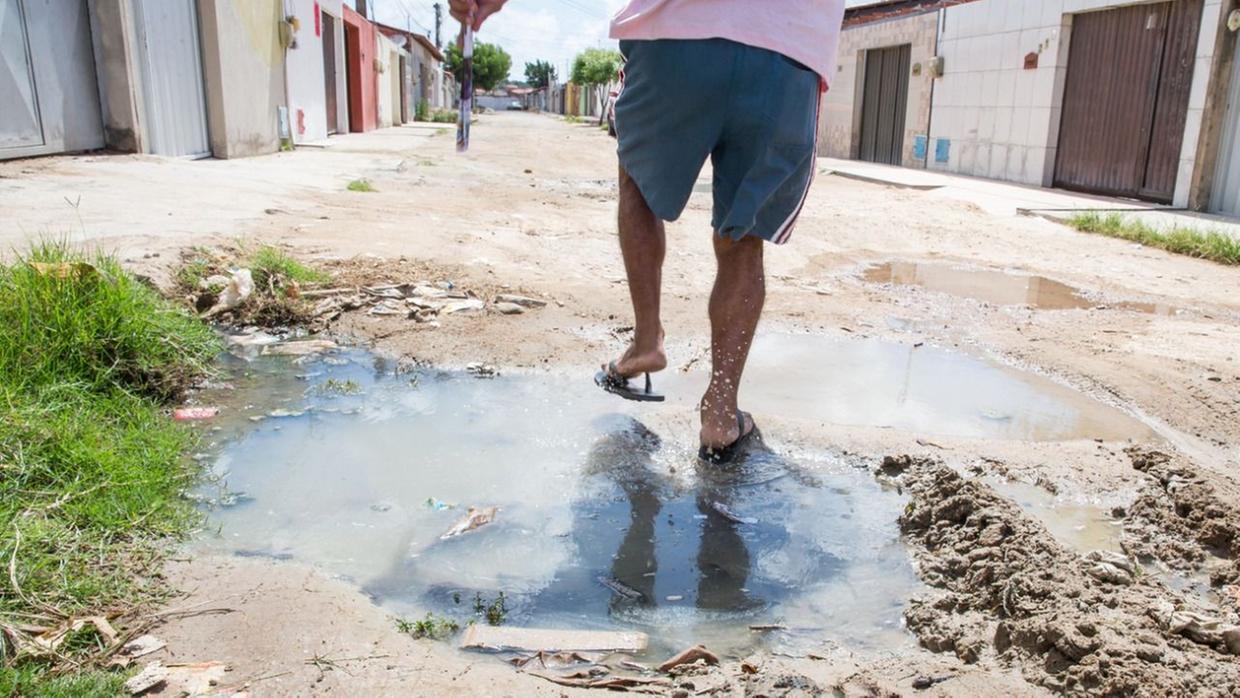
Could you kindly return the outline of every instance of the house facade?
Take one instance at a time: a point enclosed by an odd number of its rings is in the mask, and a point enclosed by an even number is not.
[[[364,131],[410,120],[419,89],[433,103],[451,105],[451,86],[443,79],[442,56],[428,41],[395,42],[377,32],[373,24],[340,0],[0,0],[0,76],[0,104],[0,159],[107,148],[178,157],[239,157],[274,152],[283,146],[319,141],[335,133]]]
[[[840,68],[823,103],[822,154],[1136,199],[1240,215],[1240,153],[1236,110],[1227,110],[1233,89],[1240,95],[1240,71],[1234,70],[1236,35],[1227,25],[1237,8],[1235,0],[1177,0],[1137,3],[1112,0],[907,0],[848,10],[841,42]]]

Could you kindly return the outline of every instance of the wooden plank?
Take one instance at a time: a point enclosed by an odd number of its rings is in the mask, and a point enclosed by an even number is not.
[[[521,628],[472,625],[466,631],[461,644],[461,649],[500,650],[509,650],[535,652],[579,651],[602,652],[642,652],[648,647],[648,636],[643,632]]]

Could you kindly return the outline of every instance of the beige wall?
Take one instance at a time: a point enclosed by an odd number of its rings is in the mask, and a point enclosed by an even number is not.
[[[220,158],[241,157],[274,152],[279,148],[277,107],[285,105],[284,76],[284,52],[279,39],[279,24],[282,19],[281,0],[199,0],[199,10],[210,141],[213,155]]]
[[[920,75],[910,74],[902,164],[909,167],[925,167],[925,160],[913,158],[914,137],[928,135],[933,81],[928,72],[928,62],[935,54],[938,20],[937,11],[844,29],[841,36],[838,68],[824,101],[820,132],[820,153],[831,157],[856,158],[859,150],[860,136],[860,115],[863,95],[865,50],[911,43],[910,67],[920,66]]]

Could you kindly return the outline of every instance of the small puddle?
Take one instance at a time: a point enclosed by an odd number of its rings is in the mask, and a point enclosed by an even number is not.
[[[1042,310],[1086,309],[1104,307],[1165,316],[1177,314],[1176,308],[1164,304],[1133,302],[1104,303],[1088,298],[1081,289],[1048,278],[991,270],[964,269],[945,265],[892,262],[878,265],[865,271],[863,278],[871,283],[921,287],[931,291],[1007,306],[1025,306]]]
[[[1014,501],[1024,511],[1042,523],[1057,540],[1068,548],[1083,554],[1096,550],[1124,553],[1121,544],[1122,524],[1111,517],[1101,505],[1062,499],[1033,484],[997,478],[985,478],[985,482],[1001,495]]]
[[[472,617],[475,593],[489,601],[504,591],[511,625],[579,629],[635,629],[650,633],[652,658],[701,642],[720,652],[741,652],[760,646],[801,653],[832,639],[859,650],[889,650],[911,645],[900,621],[905,601],[920,587],[895,525],[904,501],[870,476],[825,454],[799,453],[795,461],[772,454],[757,454],[736,472],[700,468],[688,427],[652,427],[616,411],[631,407],[569,377],[512,374],[490,379],[430,370],[397,376],[392,364],[360,351],[294,362],[274,357],[231,363],[233,390],[203,397],[224,401],[210,459],[213,482],[202,489],[218,538],[201,542],[236,553],[305,561],[352,580],[393,613],[419,618],[429,610],[465,621]],[[500,507],[496,522],[455,539],[439,539],[464,514],[468,505]],[[786,626],[782,631],[754,632],[753,624]]]

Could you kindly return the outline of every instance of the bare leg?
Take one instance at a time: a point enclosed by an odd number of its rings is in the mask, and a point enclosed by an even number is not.
[[[709,305],[712,334],[712,373],[710,383],[701,403],[701,443],[709,448],[720,448],[733,443],[741,434],[736,418],[738,388],[765,300],[765,283],[763,261],[763,240],[755,237],[745,237],[737,241],[714,234],[714,245],[717,261],[717,274]],[[747,423],[745,431],[752,427]]]
[[[626,377],[663,370],[667,363],[663,345],[663,331],[660,315],[661,275],[666,246],[664,224],[649,208],[637,185],[621,166],[619,177],[619,202],[618,225],[621,250],[625,265],[635,318],[633,342],[616,363],[619,374]]]

